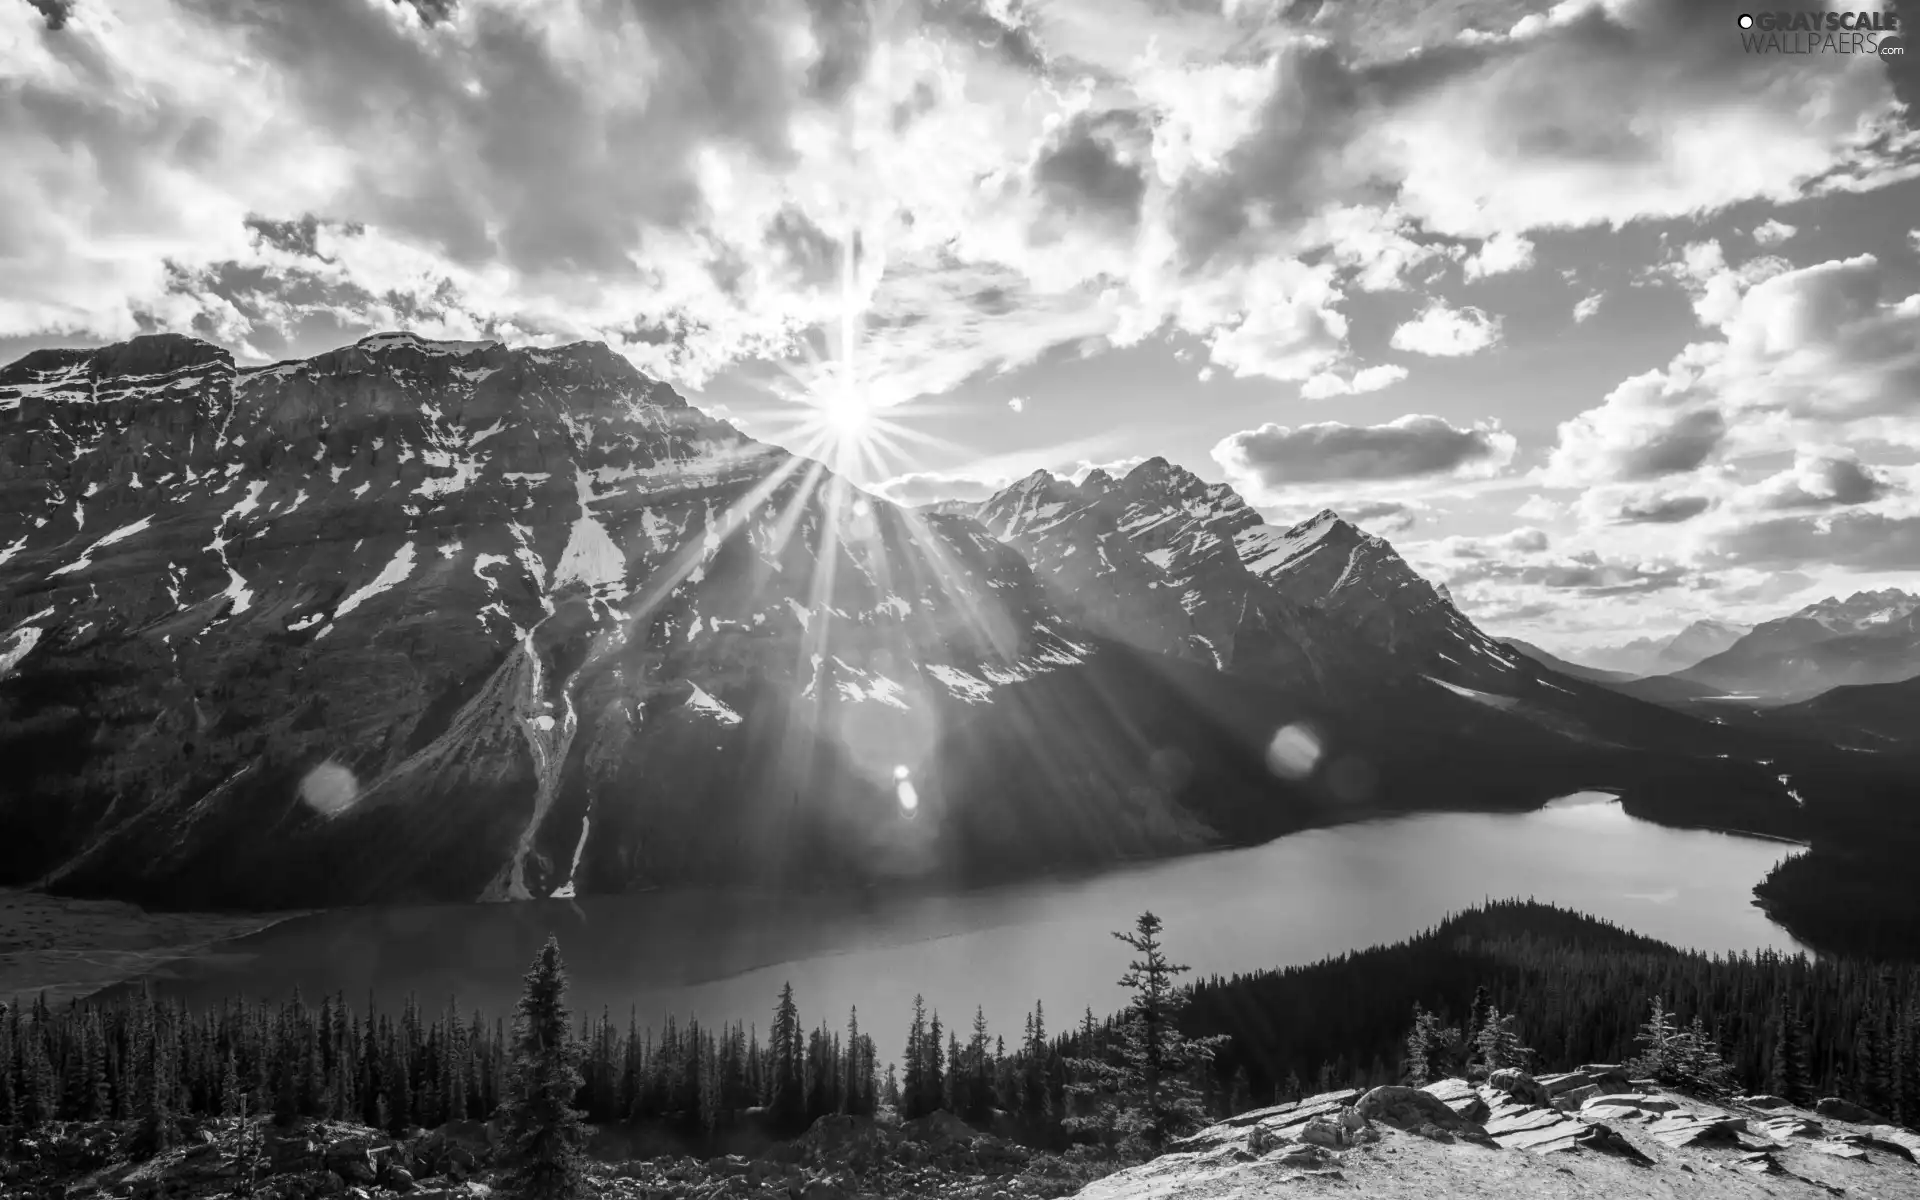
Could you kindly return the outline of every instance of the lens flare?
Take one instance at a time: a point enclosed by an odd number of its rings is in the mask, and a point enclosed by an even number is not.
[[[896,765],[893,770],[893,776],[896,781],[904,781],[908,779],[911,773],[909,768],[904,765]]]
[[[1314,772],[1323,752],[1322,740],[1310,726],[1296,722],[1284,726],[1277,731],[1267,748],[1266,760],[1269,767],[1278,777],[1292,781],[1304,780]]]
[[[896,785],[896,795],[898,803],[903,812],[909,816],[917,811],[919,804],[917,791],[911,781],[902,778]]]

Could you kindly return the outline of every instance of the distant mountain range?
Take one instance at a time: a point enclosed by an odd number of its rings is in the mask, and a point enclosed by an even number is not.
[[[1895,682],[1920,676],[1920,598],[1893,588],[1875,592],[1860,592],[1846,599],[1828,598],[1782,619],[1761,624],[1724,650],[1677,673],[1681,679],[1718,688],[1729,693],[1788,700],[1808,698],[1840,686]]]
[[[303,360],[241,370],[220,347],[169,334],[94,350],[40,350],[0,370],[0,855],[0,880],[159,903],[264,907],[403,900],[520,899],[685,884],[826,886],[977,881],[1260,840],[1308,825],[1413,808],[1524,807],[1585,786],[1619,790],[1631,811],[1671,821],[1802,835],[1822,789],[1781,777],[1837,753],[1818,743],[1672,711],[1541,663],[1486,635],[1381,539],[1328,511],[1288,528],[1267,525],[1238,495],[1160,458],[1074,484],[1039,471],[980,504],[918,513],[861,493],[821,464],[751,440],[598,344],[522,350],[389,333]]]
[[[1681,671],[1729,648],[1749,631],[1749,627],[1713,619],[1702,619],[1694,622],[1678,633],[1668,637],[1636,639],[1619,646],[1589,649],[1576,656],[1582,664],[1610,672],[1632,676],[1660,675]]]

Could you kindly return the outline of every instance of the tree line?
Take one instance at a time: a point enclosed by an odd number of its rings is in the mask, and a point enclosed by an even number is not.
[[[768,1028],[669,1020],[656,1030],[604,1010],[580,1019],[565,1014],[559,958],[527,975],[528,994],[547,988],[536,1044],[525,1041],[526,1011],[509,1026],[449,1001],[432,1013],[411,998],[394,1013],[336,996],[271,1004],[234,1000],[197,1011],[143,990],[108,1002],[12,1004],[0,1029],[0,1126],[13,1133],[55,1120],[128,1120],[164,1143],[177,1117],[251,1114],[352,1120],[395,1132],[499,1113],[542,1046],[572,1065],[549,1072],[547,1089],[587,1123],[648,1123],[698,1144],[740,1127],[791,1137],[825,1114],[872,1115],[885,1106],[908,1120],[941,1110],[1040,1147],[1150,1148],[1209,1119],[1310,1092],[1428,1078],[1474,1064],[1559,1068],[1644,1054],[1650,1018],[1675,1072],[1718,1063],[1717,1086],[1773,1091],[1799,1101],[1836,1093],[1908,1124],[1920,1124],[1920,969],[1766,953],[1717,957],[1687,953],[1561,908],[1506,901],[1462,914],[1411,940],[1301,967],[1178,984],[1186,969],[1166,956],[1160,921],[1147,913],[1119,937],[1132,953],[1122,979],[1133,999],[1124,1012],[1052,1032],[1038,1003],[1014,1042],[994,1033],[980,1011],[960,1030],[916,1000],[897,1061],[889,1063],[855,1010],[840,1027],[805,1022],[790,985],[773,1001]]]
[[[1591,1062],[1625,1062],[1641,1052],[1638,1036],[1657,1005],[1682,1031],[1697,1029],[1725,1061],[1728,1085],[1803,1100],[1836,1094],[1912,1126],[1920,1126],[1920,966],[1766,951],[1719,956],[1686,951],[1569,910],[1531,902],[1499,901],[1460,914],[1402,943],[1353,952],[1307,966],[1204,979],[1193,986],[1186,1024],[1193,1033],[1228,1036],[1214,1066],[1222,1089],[1238,1074],[1256,1104],[1333,1086],[1370,1086],[1407,1076],[1409,1017],[1417,1003],[1430,1016],[1431,1037],[1463,1045],[1474,1042],[1488,1004],[1507,1017],[1540,1071]]]

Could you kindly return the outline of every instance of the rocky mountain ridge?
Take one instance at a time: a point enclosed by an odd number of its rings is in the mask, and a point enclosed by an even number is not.
[[[387,843],[347,893],[381,894],[451,869],[431,890],[509,898],[571,892],[576,874],[635,879],[704,859],[755,858],[745,830],[687,845],[688,814],[595,805],[654,771],[672,772],[688,798],[721,792],[784,815],[799,791],[834,792],[811,837],[897,812],[895,772],[934,752],[925,710],[982,704],[1000,687],[1083,660],[1087,649],[1046,602],[1021,559],[962,520],[923,520],[861,496],[819,465],[743,438],[597,344],[529,351],[384,334],[306,361],[241,372],[223,349],[165,334],[98,351],[38,351],[0,373],[0,614],[20,762],[5,816],[36,834],[13,839],[11,870],[84,890],[123,875],[166,893],[244,845],[261,873],[243,894],[296,870],[295,894],[330,892],[331,864]],[[743,711],[780,692],[758,730],[773,743],[742,754]],[[908,860],[925,847],[891,830],[901,845],[856,848]]]
[[[1617,1067],[1601,1064],[1537,1080],[1514,1070],[1496,1072],[1488,1083],[1449,1079],[1423,1088],[1392,1086],[1332,1093],[1232,1117],[1174,1145],[1166,1155],[1091,1184],[1077,1194],[1085,1200],[1159,1200],[1174,1197],[1238,1197],[1247,1200],[1323,1194],[1330,1188],[1352,1188],[1369,1197],[1589,1197],[1908,1195],[1920,1189],[1920,1138],[1841,1102],[1822,1102],[1823,1112],[1803,1111],[1767,1095],[1711,1102],[1626,1078]]]
[[[1721,652],[1675,674],[1678,679],[1767,700],[1802,701],[1839,686],[1894,683],[1920,675],[1920,598],[1892,588],[1876,592],[1860,592],[1844,600],[1830,597],[1783,618],[1761,624]]]
[[[174,906],[291,907],[373,900],[523,898],[742,881],[815,887],[973,880],[1262,840],[1309,824],[1413,807],[1523,807],[1601,781],[1642,808],[1791,834],[1800,814],[1745,736],[1557,673],[1488,638],[1380,540],[1328,512],[1286,530],[1268,526],[1235,494],[1160,459],[1073,485],[1040,472],[967,513],[914,513],[858,491],[821,464],[748,439],[597,344],[520,349],[382,333],[314,358],[242,370],[217,346],[167,334],[94,350],[40,350],[0,370],[0,753],[19,766],[0,786],[0,879]]]

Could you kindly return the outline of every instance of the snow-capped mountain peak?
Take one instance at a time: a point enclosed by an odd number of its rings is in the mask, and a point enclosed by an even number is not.
[[[1862,632],[1872,627],[1900,620],[1920,609],[1920,598],[1893,587],[1877,591],[1859,591],[1844,600],[1830,596],[1793,614],[1795,618],[1815,621],[1833,632]]]

